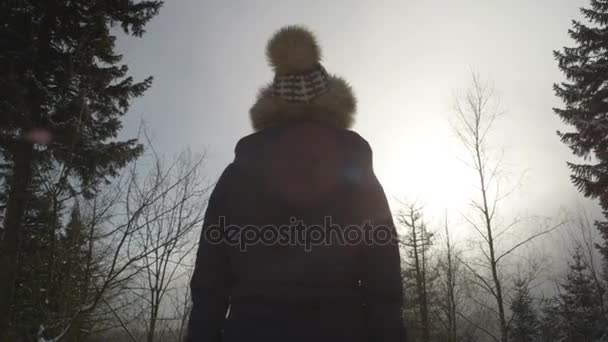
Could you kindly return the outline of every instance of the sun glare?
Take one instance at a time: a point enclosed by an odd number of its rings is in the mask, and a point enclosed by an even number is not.
[[[405,203],[415,202],[425,207],[425,213],[434,218],[442,217],[446,209],[451,211],[464,209],[475,192],[473,171],[463,161],[455,156],[462,155],[462,151],[456,142],[436,137],[422,138],[414,144],[409,144],[409,146],[424,146],[423,148],[417,147],[395,150],[391,151],[390,156],[401,156],[394,158],[385,158],[376,161],[378,176],[389,199],[393,212],[398,212]],[[408,146],[407,144],[396,143],[395,146]]]

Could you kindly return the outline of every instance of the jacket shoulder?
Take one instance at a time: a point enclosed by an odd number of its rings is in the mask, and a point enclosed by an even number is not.
[[[247,156],[252,156],[263,150],[278,137],[295,125],[291,125],[279,125],[263,129],[248,135],[240,139],[237,143],[234,150],[235,154],[235,161],[240,160],[247,159]],[[353,157],[364,162],[371,162],[372,149],[368,141],[356,132],[351,130],[327,126],[325,128],[331,130],[332,134],[343,146],[345,151]]]
[[[252,152],[260,148],[262,148],[272,140],[272,137],[277,136],[281,131],[282,126],[274,126],[254,132],[241,138],[237,143],[234,150],[236,156],[247,154]]]
[[[350,130],[343,130],[343,134],[345,135],[345,138],[357,148],[363,151],[371,153],[372,151],[371,147],[368,141],[359,134],[357,132]]]

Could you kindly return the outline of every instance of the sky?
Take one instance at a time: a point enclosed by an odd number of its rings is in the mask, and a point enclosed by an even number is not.
[[[580,18],[578,8],[587,4],[588,0],[517,0],[353,1],[167,0],[159,15],[151,21],[143,39],[119,37],[118,45],[135,78],[154,75],[154,84],[144,97],[135,100],[126,118],[124,137],[136,135],[140,119],[144,119],[153,137],[156,149],[169,156],[187,147],[207,154],[206,172],[212,182],[233,158],[233,150],[239,138],[252,133],[248,113],[259,87],[272,80],[273,75],[265,60],[264,49],[267,41],[276,30],[287,24],[303,24],[316,33],[323,52],[323,64],[329,72],[343,77],[351,84],[358,99],[355,130],[370,142],[374,153],[374,167],[395,212],[400,208],[400,201],[416,200],[428,207],[430,220],[439,220],[446,207],[452,214],[466,209],[467,199],[476,194],[471,171],[461,160],[466,157],[450,126],[454,97],[469,85],[472,71],[493,84],[505,113],[496,124],[490,143],[496,156],[503,156],[504,169],[515,179],[525,173],[507,211],[521,215],[557,216],[582,204],[597,214],[597,207],[582,197],[570,182],[566,161],[575,161],[568,148],[559,141],[556,130],[568,130],[551,109],[562,105],[552,90],[553,83],[564,80],[553,57],[553,51],[572,44],[567,34],[572,19]]]

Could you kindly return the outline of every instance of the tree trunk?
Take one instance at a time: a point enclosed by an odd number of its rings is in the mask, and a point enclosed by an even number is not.
[[[158,309],[156,305],[152,304],[150,321],[149,325],[149,329],[147,335],[147,342],[154,342],[155,332],[156,328],[157,316]]]
[[[16,149],[15,158],[9,182],[9,195],[7,201],[6,214],[4,222],[5,233],[3,239],[0,260],[0,338],[5,338],[8,328],[11,316],[11,307],[15,288],[15,284],[18,268],[17,263],[23,220],[29,195],[28,189],[32,180],[32,170],[33,148],[31,144],[24,142],[20,142]]]
[[[445,228],[446,236],[447,258],[446,280],[447,290],[447,315],[448,325],[447,338],[448,342],[456,342],[456,334],[457,330],[456,321],[456,312],[455,289],[455,276],[453,267],[452,254],[452,249],[448,227],[447,220],[447,213],[446,216]]]
[[[421,259],[421,253],[424,253],[424,243],[423,236],[419,240],[417,236],[415,214],[412,208],[411,215],[412,243],[414,260],[414,264],[416,275],[416,280],[417,300],[420,312],[420,322],[422,330],[422,342],[429,342],[430,338],[428,314],[428,310],[425,286],[424,262]],[[418,241],[423,241],[422,244]]]
[[[484,171],[484,164],[481,157],[481,145],[478,134],[476,137],[476,142],[475,149],[477,161],[479,178],[483,204],[482,212],[484,216],[487,233],[487,240],[490,256],[489,254],[492,277],[495,289],[494,297],[497,303],[497,307],[498,311],[500,328],[500,342],[507,342],[508,339],[507,334],[508,333],[504,308],[504,302],[502,292],[502,287],[498,273],[498,266],[496,258],[492,224],[492,220],[487,198],[487,190],[486,179]]]
[[[420,250],[419,250],[421,262],[420,267],[421,299],[422,320],[423,324],[423,337],[422,335],[423,342],[430,342],[430,324],[428,303],[427,286],[427,272],[426,249],[427,249],[425,233],[425,226],[421,223],[420,230]]]

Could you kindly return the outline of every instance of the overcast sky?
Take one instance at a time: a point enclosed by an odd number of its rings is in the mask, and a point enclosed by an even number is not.
[[[123,135],[135,135],[139,118],[144,117],[153,135],[157,149],[168,155],[187,147],[208,153],[207,171],[212,181],[232,159],[234,147],[239,138],[251,133],[248,111],[259,87],[273,78],[264,56],[265,43],[275,30],[286,24],[303,24],[316,32],[323,50],[323,64],[329,72],[343,76],[351,83],[358,99],[358,111],[354,129],[369,141],[374,151],[375,170],[392,202],[393,209],[399,209],[394,199],[417,199],[429,207],[434,216],[447,206],[453,211],[461,210],[474,189],[469,169],[458,159],[464,155],[449,125],[454,93],[468,86],[472,69],[494,84],[506,113],[499,121],[491,142],[499,155],[503,150],[505,165],[514,178],[526,169],[526,177],[510,209],[526,214],[555,216],[565,208],[574,209],[577,203],[586,203],[571,184],[565,161],[573,159],[567,147],[560,142],[554,131],[564,128],[551,108],[562,105],[552,92],[552,84],[563,79],[551,51],[572,44],[567,34],[572,19],[579,18],[578,8],[587,4],[588,0],[527,0],[345,1],[234,1],[168,0],[160,14],[150,23],[144,39],[120,38],[119,46],[135,77],[155,76],[154,86],[132,106]]]

